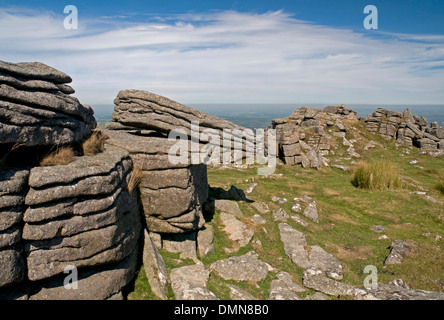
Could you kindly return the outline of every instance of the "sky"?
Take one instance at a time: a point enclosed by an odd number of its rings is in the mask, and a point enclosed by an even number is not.
[[[270,103],[381,104],[444,104],[444,1],[381,0],[337,0],[211,1],[206,0],[124,1],[62,1],[58,0],[26,1],[0,1],[0,60],[11,62],[40,61],[69,74],[73,79],[72,85],[76,91],[75,95],[83,103],[93,105],[110,105],[121,89],[140,89],[163,95],[182,103]],[[377,7],[378,29],[366,29],[363,22],[368,15],[363,10],[368,4]],[[78,29],[66,29],[64,23],[69,14],[63,12],[66,5],[74,5],[78,12]]]

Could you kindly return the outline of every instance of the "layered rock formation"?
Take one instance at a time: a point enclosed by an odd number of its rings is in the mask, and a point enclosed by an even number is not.
[[[230,122],[183,105],[161,96],[149,92],[133,90],[122,90],[114,101],[116,104],[111,123],[107,124],[108,143],[124,148],[128,151],[135,164],[142,172],[141,184],[139,184],[140,196],[147,228],[151,236],[159,238],[158,246],[170,251],[184,252],[191,257],[197,257],[196,247],[197,231],[204,227],[203,206],[208,197],[208,188],[206,166],[214,160],[217,164],[223,162],[224,148],[229,152],[224,153],[230,155],[229,163],[245,157],[248,144],[254,144],[252,132]],[[179,161],[173,161],[169,155],[181,154]],[[231,140],[230,147],[222,142],[223,137]],[[238,147],[241,153],[232,152],[233,147]],[[183,142],[178,149],[177,137]]]
[[[96,124],[91,107],[82,104],[74,97],[70,95],[75,91],[68,85],[72,80],[69,76],[55,69],[41,63],[22,63],[14,64],[0,61],[0,160],[8,155],[11,150],[26,147],[49,147],[55,145],[75,144],[82,141],[90,135]]]
[[[442,154],[444,147],[444,128],[438,126],[438,123],[434,122],[429,127],[426,117],[414,116],[408,108],[402,113],[379,108],[372,114],[364,118],[357,117],[356,112],[343,106],[327,106],[322,110],[303,107],[295,110],[288,118],[274,119],[269,129],[276,129],[278,147],[277,154],[288,165],[300,164],[304,167],[317,168],[330,165],[324,156],[334,153],[334,147],[341,145],[348,147],[345,156],[358,159],[361,155],[356,151],[353,139],[347,138],[350,129],[355,130],[353,125],[363,121],[366,129],[372,133],[380,135],[387,141],[395,139],[399,145],[410,147],[416,147],[425,152],[437,154]],[[347,168],[335,165],[342,170],[347,170]],[[374,147],[376,145],[369,145],[366,149]],[[373,140],[368,143],[375,143]]]
[[[104,151],[92,156],[82,156],[79,145],[91,135],[96,124],[91,107],[81,105],[78,100],[69,95],[75,91],[66,84],[72,81],[70,77],[59,71],[40,63],[12,64],[0,62],[0,185],[0,299],[111,299],[122,298],[121,290],[133,279],[136,271],[141,224],[136,193],[129,190],[128,185],[132,172],[132,161],[127,150],[108,144]],[[38,166],[38,162],[49,150],[58,148],[63,145],[78,150],[71,163],[51,166]],[[67,276],[73,273],[72,282],[66,283]]]
[[[318,168],[328,164],[324,156],[329,154],[331,145],[332,135],[327,132],[326,128],[336,128],[337,133],[346,132],[347,129],[343,122],[345,120],[357,121],[358,117],[355,112],[342,105],[340,106],[329,106],[322,110],[303,107],[295,110],[288,118],[274,119],[269,129],[275,129],[278,146],[278,155],[286,164],[291,165],[300,164],[304,167]]]
[[[444,128],[440,128],[436,122],[432,123],[431,127],[428,127],[428,122],[426,118],[418,116],[414,116],[408,108],[402,113],[387,110],[379,107],[373,114],[369,115],[364,119],[366,128],[371,132],[380,134],[384,139],[389,140],[396,139],[399,144],[410,147],[415,146],[426,152],[435,152],[440,149],[444,149]]]

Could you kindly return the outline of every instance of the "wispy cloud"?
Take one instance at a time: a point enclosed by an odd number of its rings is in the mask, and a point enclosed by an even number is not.
[[[444,36],[391,34],[368,31],[361,32],[324,26],[296,19],[282,11],[257,14],[232,11],[147,17],[146,22],[131,22],[131,17],[115,19],[108,17],[90,19],[79,17],[79,30],[64,30],[63,25],[64,15],[18,8],[2,8],[0,12],[0,39],[2,46],[0,59],[8,61],[42,61],[73,76],[76,95],[86,104],[110,104],[119,90],[129,88],[142,89],[165,95],[182,102],[267,102],[372,103],[444,103],[444,97]]]

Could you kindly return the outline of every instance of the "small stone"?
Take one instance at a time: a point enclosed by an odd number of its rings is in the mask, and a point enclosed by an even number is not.
[[[381,225],[378,225],[371,227],[371,230],[377,233],[380,233],[386,229],[386,227]]]
[[[256,224],[265,224],[267,221],[261,216],[257,214],[255,214],[251,219],[252,222]]]
[[[255,188],[257,185],[257,183],[251,183],[248,188],[245,192],[247,194],[248,194],[252,193]]]
[[[303,215],[309,218],[315,222],[317,223],[319,222],[319,218],[317,209],[316,202],[314,201],[307,206],[303,213]]]
[[[301,204],[297,202],[294,202],[292,205],[292,211],[296,212],[300,212],[301,210]]]
[[[281,209],[283,208],[279,208],[273,211],[273,215],[274,221],[286,222],[289,217],[285,210]]]
[[[281,198],[274,196],[273,196],[271,200],[274,202],[276,202],[280,204],[282,204],[287,202],[287,199],[285,198]]]

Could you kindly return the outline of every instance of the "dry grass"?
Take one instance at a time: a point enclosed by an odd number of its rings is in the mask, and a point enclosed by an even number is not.
[[[353,181],[353,185],[359,188],[373,190],[401,189],[405,186],[401,179],[400,173],[400,169],[393,164],[385,160],[375,160],[371,162],[364,162],[362,161],[357,165]]]
[[[109,137],[100,130],[95,130],[92,134],[86,141],[84,141],[82,145],[83,153],[86,156],[93,156],[100,152],[104,152],[104,148],[105,142]]]
[[[133,166],[131,176],[127,185],[126,188],[130,193],[139,185],[142,179],[144,174],[140,166]]]
[[[40,165],[43,166],[51,166],[62,165],[66,165],[70,163],[74,160],[74,152],[72,148],[70,147],[61,147],[63,148],[58,148],[56,151],[51,153],[46,156],[40,161]]]

